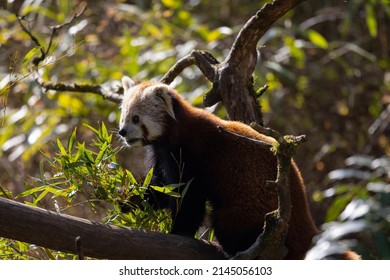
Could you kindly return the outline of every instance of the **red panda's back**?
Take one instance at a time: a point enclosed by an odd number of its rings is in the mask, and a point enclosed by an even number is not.
[[[210,170],[213,183],[212,198],[214,206],[213,220],[216,236],[222,245],[228,252],[233,254],[238,251],[246,249],[253,243],[262,230],[265,214],[276,209],[278,200],[275,190],[266,185],[266,181],[276,179],[277,165],[275,155],[267,148],[263,148],[253,142],[228,135],[217,137],[218,141],[210,157]],[[317,232],[316,228],[310,214],[305,194],[303,180],[294,162],[291,169],[290,179],[292,198],[292,213],[289,230],[286,239],[286,245],[289,250],[288,258],[302,259],[310,246],[312,238]],[[271,143],[276,141],[258,133],[247,126],[237,122],[226,122],[224,129],[242,135]]]

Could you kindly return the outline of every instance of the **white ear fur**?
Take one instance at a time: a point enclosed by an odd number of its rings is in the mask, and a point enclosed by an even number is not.
[[[135,82],[129,77],[127,76],[123,76],[121,80],[122,81],[122,85],[125,91],[129,89],[133,86],[134,86]]]
[[[156,95],[163,100],[165,104],[167,113],[175,120],[176,120],[175,114],[173,108],[172,101],[172,97],[169,93],[169,92],[165,90],[161,92],[156,93],[158,94]]]

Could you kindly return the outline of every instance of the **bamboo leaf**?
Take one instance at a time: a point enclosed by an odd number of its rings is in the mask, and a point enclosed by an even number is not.
[[[36,187],[25,191],[17,195],[16,198],[26,197],[27,196],[33,194],[37,192],[43,191],[46,187],[47,186],[39,186],[41,187]]]
[[[144,187],[148,187],[150,185],[153,174],[153,168],[151,168],[147,174],[144,181],[142,186]]]
[[[37,46],[35,47],[29,51],[23,59],[23,64],[24,64],[30,61],[32,57],[34,57],[37,53],[38,52],[42,49],[42,46]]]
[[[61,139],[57,139],[57,146],[60,152],[61,156],[66,155],[67,153],[61,141],[59,140]]]
[[[95,160],[95,164],[99,164],[103,158],[108,147],[108,143],[106,142],[105,141],[103,145],[100,150],[100,151],[97,156]]]
[[[138,184],[135,178],[132,173],[128,170],[126,170],[126,174],[130,181],[131,186],[132,185],[136,185]]]
[[[71,153],[73,149],[75,140],[76,138],[77,126],[73,131],[68,140],[68,152]]]
[[[84,126],[91,130],[97,135],[99,135],[99,134],[98,130],[97,130],[91,126],[87,124],[83,124]]]

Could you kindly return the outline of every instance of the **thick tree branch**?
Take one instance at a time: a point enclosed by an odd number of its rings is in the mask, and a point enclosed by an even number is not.
[[[124,228],[91,221],[67,215],[58,214],[50,211],[30,206],[0,197],[0,236],[30,243],[52,249],[77,254],[81,257],[86,256],[103,259],[223,259],[224,255],[216,246],[208,242],[186,237],[134,229]]]

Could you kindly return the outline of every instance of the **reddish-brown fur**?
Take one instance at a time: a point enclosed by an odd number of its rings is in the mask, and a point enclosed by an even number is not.
[[[171,97],[175,119],[167,115],[164,120],[165,131],[160,137],[151,141],[152,152],[153,156],[152,161],[156,174],[155,183],[167,184],[192,181],[174,220],[173,233],[188,235],[193,235],[202,221],[205,211],[205,201],[209,200],[213,205],[212,222],[216,237],[226,251],[233,256],[238,251],[247,249],[255,240],[262,231],[265,214],[277,208],[277,196],[274,190],[266,186],[266,180],[276,180],[276,157],[267,149],[262,148],[250,141],[236,138],[220,132],[219,127],[231,132],[274,144],[274,140],[255,131],[248,126],[239,122],[223,120],[205,111],[191,106],[178,94],[173,90],[168,90]],[[292,197],[292,212],[285,244],[288,249],[287,259],[303,259],[311,244],[312,239],[318,232],[308,208],[303,181],[297,166],[292,162],[290,181],[290,185]],[[140,91],[150,84],[139,85]]]

